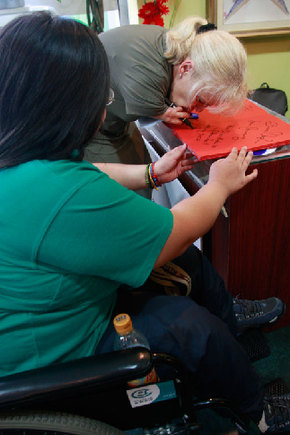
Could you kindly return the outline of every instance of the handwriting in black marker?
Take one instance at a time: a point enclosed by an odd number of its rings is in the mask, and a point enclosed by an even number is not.
[[[260,133],[255,142],[257,144],[261,141],[267,141],[272,142],[274,138],[280,137],[282,133],[279,131],[274,131],[274,128],[277,127],[277,123],[276,122],[268,121],[266,122],[265,123],[265,129]]]

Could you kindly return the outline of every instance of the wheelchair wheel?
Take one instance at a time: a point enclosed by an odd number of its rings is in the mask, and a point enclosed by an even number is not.
[[[122,431],[109,425],[99,421],[76,415],[66,413],[56,412],[26,411],[28,412],[9,413],[0,415],[0,435],[12,434],[17,435],[97,435],[121,435],[125,433]]]

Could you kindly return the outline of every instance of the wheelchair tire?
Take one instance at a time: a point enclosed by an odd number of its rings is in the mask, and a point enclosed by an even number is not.
[[[122,431],[105,423],[92,419],[76,415],[61,412],[23,411],[24,412],[0,414],[0,434],[3,435],[11,433],[30,435],[29,434],[61,435],[121,435],[125,433]]]

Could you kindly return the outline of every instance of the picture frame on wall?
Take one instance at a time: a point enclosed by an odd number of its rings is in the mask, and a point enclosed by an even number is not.
[[[290,0],[206,0],[207,14],[207,20],[217,25],[218,29],[227,31],[238,37],[256,36],[261,35],[290,34]]]

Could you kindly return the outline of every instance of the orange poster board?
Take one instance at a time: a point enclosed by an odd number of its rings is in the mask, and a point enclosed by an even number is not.
[[[234,146],[239,149],[243,146],[247,146],[248,150],[255,151],[290,144],[290,125],[275,116],[270,114],[265,110],[249,100],[245,100],[243,109],[237,114],[230,117],[219,114],[210,113],[207,109],[201,112],[198,120],[191,120],[194,130],[185,125],[173,128],[174,133],[184,142],[199,160],[212,159],[228,155]]]

